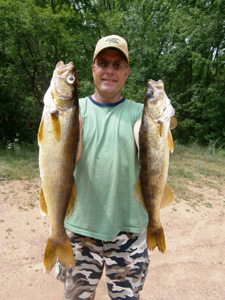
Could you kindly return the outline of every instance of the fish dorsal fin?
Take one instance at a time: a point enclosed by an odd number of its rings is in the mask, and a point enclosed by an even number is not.
[[[174,149],[174,144],[172,135],[170,129],[168,132],[168,146],[170,150],[171,153],[173,153]]]
[[[175,117],[171,117],[170,122],[170,130],[174,129],[177,125],[177,118]]]
[[[53,132],[54,135],[57,141],[60,141],[61,135],[61,130],[60,123],[58,115],[58,113],[59,112],[55,111],[51,113],[51,121]]]
[[[133,195],[137,200],[140,204],[142,204],[145,209],[146,209],[146,208],[142,192],[141,185],[140,176],[139,176],[135,184],[134,185],[133,191]]]
[[[163,208],[169,206],[174,200],[174,196],[172,191],[168,185],[167,183],[164,190],[163,198],[162,199],[160,208]]]
[[[42,119],[39,127],[38,134],[38,144],[40,145],[42,141],[43,135],[43,130],[44,120]]]

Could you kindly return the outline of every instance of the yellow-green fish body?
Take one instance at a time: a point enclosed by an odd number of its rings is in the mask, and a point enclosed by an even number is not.
[[[50,232],[44,255],[44,267],[46,272],[49,272],[55,264],[57,260],[64,266],[69,269],[75,267],[74,257],[70,241],[64,229],[64,220],[73,210],[76,199],[76,186],[73,175],[74,168],[79,139],[79,110],[77,84],[77,79],[73,62],[66,65],[62,62],[58,62],[54,71],[50,86],[45,96],[44,101],[45,104],[38,134],[39,152],[39,164],[41,181],[40,206],[42,213],[49,216],[50,226]]]
[[[166,248],[165,238],[163,228],[160,221],[160,208],[164,207],[173,202],[174,197],[172,192],[167,184],[168,169],[169,163],[169,150],[173,151],[173,142],[170,130],[170,118],[174,115],[174,111],[167,97],[163,96],[164,87],[162,81],[154,82],[153,80],[149,80],[147,85],[142,120],[139,132],[139,151],[140,173],[134,188],[134,196],[141,201],[146,209],[149,217],[149,221],[147,229],[147,239],[148,249],[153,250],[157,245],[160,252],[165,252]]]

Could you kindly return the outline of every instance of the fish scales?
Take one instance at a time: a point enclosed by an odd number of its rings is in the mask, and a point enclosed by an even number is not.
[[[75,267],[73,252],[69,239],[64,228],[64,219],[71,213],[74,208],[76,197],[76,186],[73,175],[79,139],[79,109],[76,72],[73,63],[66,64],[65,66],[63,62],[59,62],[54,70],[51,82],[50,87],[46,93],[44,100],[45,105],[38,134],[39,150],[39,163],[41,182],[40,203],[40,207],[43,214],[48,215],[50,222],[50,231],[44,255],[44,267],[46,272],[50,272],[57,260],[66,268]]]
[[[139,154],[140,170],[139,177],[134,187],[134,196],[142,202],[148,214],[149,220],[147,228],[147,241],[148,247],[151,251],[157,246],[160,251],[164,253],[166,250],[166,246],[164,233],[160,218],[160,208],[167,206],[175,200],[172,192],[167,184],[167,180],[169,163],[169,150],[173,151],[173,145],[172,136],[170,132],[170,120],[174,113],[173,109],[168,98],[162,96],[164,87],[161,80],[157,82],[149,80],[147,85],[142,120],[139,132]]]

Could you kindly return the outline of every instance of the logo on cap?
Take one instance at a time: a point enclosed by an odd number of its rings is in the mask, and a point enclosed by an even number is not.
[[[106,41],[107,42],[110,44],[110,43],[115,44],[119,44],[120,42],[121,41],[117,38],[107,38]]]

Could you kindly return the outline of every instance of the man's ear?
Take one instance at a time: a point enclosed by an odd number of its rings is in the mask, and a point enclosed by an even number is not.
[[[95,71],[95,64],[93,62],[92,67],[92,73],[96,72]]]
[[[128,78],[130,70],[130,68],[126,68],[126,80]]]

